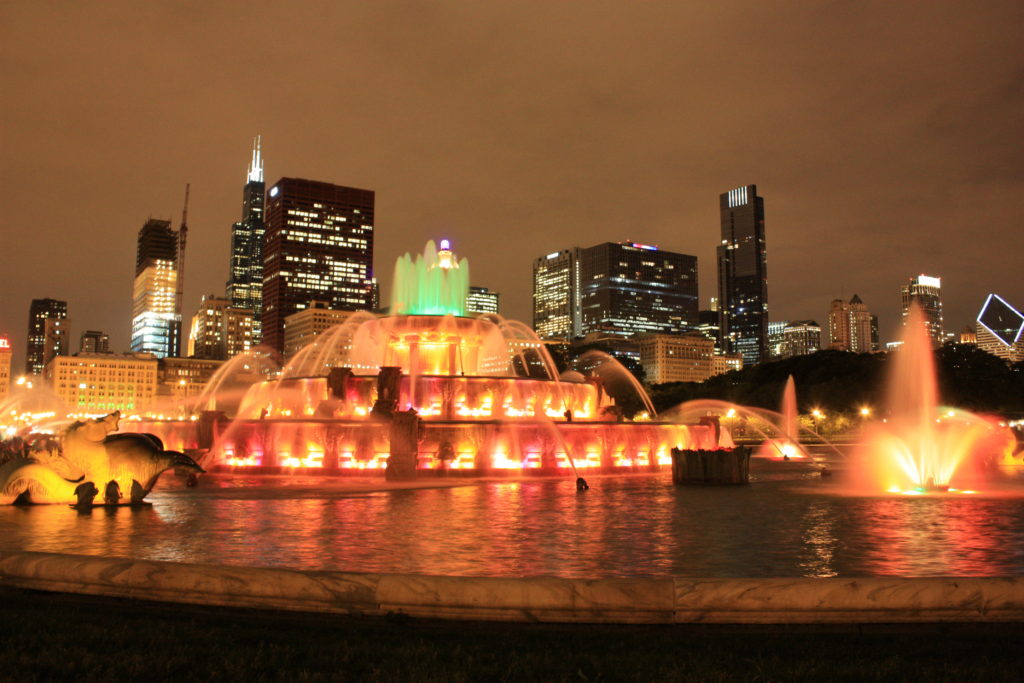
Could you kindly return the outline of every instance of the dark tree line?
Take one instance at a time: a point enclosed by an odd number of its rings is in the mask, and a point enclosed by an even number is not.
[[[881,406],[885,399],[885,388],[891,354],[858,354],[836,351],[821,351],[814,354],[765,363],[717,376],[701,383],[669,383],[653,386],[650,391],[655,407],[660,411],[688,400],[710,398],[774,410],[778,409],[785,383],[790,375],[794,376],[800,412],[808,412],[815,406],[827,411],[854,412],[864,405]],[[942,403],[975,411],[1013,413],[1024,411],[1024,362],[1012,365],[971,345],[950,344],[936,351],[935,356]]]

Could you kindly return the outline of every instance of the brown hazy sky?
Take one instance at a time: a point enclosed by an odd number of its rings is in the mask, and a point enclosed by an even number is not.
[[[185,314],[190,317],[203,293],[224,292],[231,223],[240,217],[241,190],[253,135],[263,134],[268,185],[281,176],[303,177],[376,190],[376,271],[387,290],[396,255],[419,249],[429,237],[449,236],[471,263],[474,283],[500,290],[504,314],[530,321],[531,260],[559,248],[632,239],[699,256],[702,306],[716,290],[714,248],[719,238],[718,193],[753,182],[765,198],[771,318],[825,320],[830,299],[857,293],[880,316],[885,339],[896,333],[900,284],[919,272],[942,276],[948,330],[970,322],[989,290],[1024,308],[1024,134],[1024,5],[1017,0],[981,2],[682,2],[497,2],[60,2],[0,2],[0,283],[0,334],[10,334],[20,371],[30,299],[49,296],[69,301],[73,350],[83,329],[103,329],[119,351],[127,348],[136,233],[148,216],[179,219],[184,183],[192,183]]]

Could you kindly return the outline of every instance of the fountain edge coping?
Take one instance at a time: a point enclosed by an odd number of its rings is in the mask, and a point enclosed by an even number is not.
[[[198,564],[33,552],[0,552],[0,584],[26,589],[178,603],[353,615],[402,614],[419,618],[532,622],[782,624],[986,622],[1024,622],[1024,578],[898,577],[722,579],[663,578],[631,579],[570,579],[554,577],[504,578],[362,573]]]

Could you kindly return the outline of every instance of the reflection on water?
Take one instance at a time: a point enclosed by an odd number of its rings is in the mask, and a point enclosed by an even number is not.
[[[383,491],[379,481],[340,485],[328,479],[204,478],[198,489],[187,489],[170,476],[150,497],[152,507],[80,513],[63,506],[0,507],[0,548],[196,562],[358,571],[500,576],[629,577],[655,576],[730,577],[892,575],[917,576],[990,576],[1024,574],[1024,499],[1018,495],[998,497],[852,497],[832,495],[836,484],[784,469],[759,473],[752,487],[672,487],[669,475],[594,477],[589,492],[576,493],[573,480],[472,481],[463,486]]]

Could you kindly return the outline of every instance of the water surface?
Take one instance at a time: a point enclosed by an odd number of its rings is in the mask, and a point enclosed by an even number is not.
[[[840,496],[841,478],[823,480],[800,466],[755,463],[753,484],[740,487],[674,487],[668,474],[590,477],[591,490],[578,494],[571,479],[476,480],[461,486],[399,490],[352,490],[352,484],[326,478],[205,476],[198,488],[184,488],[179,480],[166,474],[147,508],[96,509],[84,515],[63,506],[0,507],[0,550],[30,550],[191,562],[367,572],[397,572],[474,576],[653,577],[982,576],[1024,575],[1024,486],[1016,483],[1008,496]],[[382,480],[362,482],[361,489],[386,488]]]

